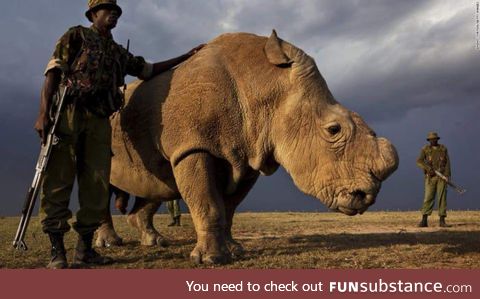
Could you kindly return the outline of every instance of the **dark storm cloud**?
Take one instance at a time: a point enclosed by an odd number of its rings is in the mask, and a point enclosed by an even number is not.
[[[280,37],[303,49],[315,59],[336,98],[344,105],[360,113],[377,132],[390,138],[398,149],[401,161],[399,170],[385,183],[376,209],[416,209],[421,200],[422,186],[421,172],[415,167],[415,160],[427,131],[438,130],[452,155],[454,177],[469,187],[480,179],[478,172],[472,166],[480,149],[477,120],[480,106],[477,102],[480,91],[480,51],[474,49],[474,8],[471,1],[406,1],[354,0],[340,1],[300,0],[205,0],[201,1],[181,0],[119,0],[124,12],[114,33],[116,41],[125,45],[127,40],[131,39],[131,51],[152,61],[170,58],[183,53],[199,43],[205,42],[224,32],[240,31],[268,35],[274,27]],[[3,194],[0,206],[0,215],[16,213],[31,178],[38,149],[38,140],[32,129],[38,107],[38,100],[45,66],[51,54],[55,41],[69,27],[80,24],[90,25],[84,16],[87,0],[25,0],[5,3],[0,13],[0,137],[3,142],[0,152],[4,162],[0,164],[0,182]],[[324,209],[320,203],[301,194],[294,186],[287,174],[282,170],[270,178],[262,178],[241,208],[245,210],[313,210]],[[452,208],[479,208],[479,204],[469,199],[480,196],[480,192],[470,188],[467,200],[451,202]]]
[[[427,1],[362,1],[348,0],[346,1],[247,1],[242,1],[235,11],[235,18],[231,17],[232,27],[246,29],[255,32],[268,32],[273,24],[288,39],[297,42],[302,42],[303,46],[311,40],[325,44],[338,38],[345,39],[358,39],[371,38],[379,35],[382,36],[390,30],[392,26],[402,20],[410,13],[416,11],[427,3]]]
[[[438,64],[429,68],[423,68],[413,65],[408,65],[403,69],[398,69],[382,76],[373,75],[368,77],[359,76],[357,80],[345,86],[338,87],[337,98],[345,103],[351,108],[362,114],[366,119],[374,121],[380,120],[385,121],[391,121],[404,117],[409,110],[421,107],[426,107],[448,103],[452,105],[465,105],[477,99],[480,92],[480,77],[475,75],[480,68],[480,60],[474,55],[470,55],[455,63],[452,63],[439,59]]]
[[[428,106],[446,104],[465,105],[475,100],[480,92],[480,77],[476,75],[480,66],[479,53],[473,50],[473,35],[470,24],[463,21],[469,19],[470,11],[464,10],[444,21],[418,28],[413,27],[415,20],[403,27],[409,30],[403,34],[393,33],[392,42],[374,49],[364,56],[364,63],[355,68],[356,73],[347,76],[339,89],[339,95],[361,112],[367,114],[369,119],[377,120],[381,119],[386,120],[403,117],[411,109]]]

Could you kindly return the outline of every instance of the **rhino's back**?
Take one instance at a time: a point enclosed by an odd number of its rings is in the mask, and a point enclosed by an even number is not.
[[[178,193],[170,164],[163,155],[159,141],[162,130],[161,107],[168,93],[170,78],[173,72],[171,71],[158,76],[147,82],[141,81],[136,81],[128,85],[124,108],[111,119],[112,130],[112,149],[113,155],[112,160],[111,183],[115,186],[134,195],[153,199],[158,198],[178,198]]]
[[[267,38],[245,33],[223,34],[209,42],[205,48],[174,70],[166,72],[146,82],[136,81],[128,86],[125,109],[112,120],[113,134],[112,148],[113,153],[111,182],[119,188],[136,195],[146,197],[179,197],[170,163],[176,164],[185,156],[192,152],[198,151],[209,152],[214,156],[225,161],[230,165],[229,186],[235,186],[242,178],[249,165],[250,160],[260,165],[263,158],[263,143],[257,143],[257,138],[263,131],[268,119],[258,119],[258,108],[265,104],[261,101],[267,98],[271,88],[281,86],[280,77],[288,79],[284,69],[274,67],[267,61],[263,49]]]

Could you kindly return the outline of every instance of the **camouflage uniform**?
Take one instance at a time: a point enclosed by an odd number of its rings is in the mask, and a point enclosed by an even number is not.
[[[417,160],[417,166],[424,170],[425,176],[425,191],[423,205],[421,210],[423,215],[431,215],[433,210],[435,197],[437,194],[439,209],[438,213],[440,217],[446,217],[447,200],[446,199],[447,189],[446,183],[437,176],[429,176],[429,170],[437,170],[449,178],[451,176],[450,161],[447,149],[444,145],[438,144],[438,146],[427,145],[423,147]]]
[[[179,200],[170,200],[172,201],[167,201],[166,205],[172,219],[172,223],[169,224],[169,226],[173,226],[175,225],[180,226],[180,221],[181,213],[179,204]]]
[[[67,86],[66,106],[62,114],[57,132],[60,142],[54,146],[44,180],[40,196],[41,202],[40,213],[43,230],[48,233],[64,233],[70,229],[68,222],[72,215],[68,207],[70,196],[76,175],[78,180],[80,208],[76,216],[76,221],[72,226],[81,235],[93,232],[107,213],[111,152],[111,129],[108,117],[122,105],[123,97],[119,88],[124,84],[125,74],[147,79],[151,74],[153,67],[142,58],[134,56],[114,41],[111,35],[102,37],[94,26],[87,28],[79,26],[69,29],[58,41],[45,73],[53,69],[59,69],[62,73],[61,87]]]

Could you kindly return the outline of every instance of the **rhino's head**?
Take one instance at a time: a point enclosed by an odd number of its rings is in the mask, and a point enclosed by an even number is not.
[[[377,137],[374,131],[368,127],[359,115],[345,108],[334,99],[316,66],[314,60],[299,49],[277,38],[274,31],[264,47],[266,55],[270,63],[289,69],[289,80],[286,96],[279,101],[273,112],[274,116],[271,127],[273,152],[276,160],[289,172],[295,183],[303,192],[315,196],[330,208],[351,215],[362,213],[374,203],[382,182],[398,167],[398,158],[395,148],[387,139]]]

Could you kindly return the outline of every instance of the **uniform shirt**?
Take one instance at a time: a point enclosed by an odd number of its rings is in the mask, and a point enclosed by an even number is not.
[[[451,176],[450,161],[448,154],[447,148],[443,145],[439,144],[438,146],[425,145],[422,149],[419,156],[417,160],[417,166],[424,170],[426,174],[430,170],[437,170],[449,178]]]
[[[47,66],[45,73],[56,68],[62,71],[62,84],[69,87],[69,93],[74,96],[88,99],[86,105],[99,114],[108,114],[109,106],[123,100],[119,88],[124,85],[124,79],[127,74],[143,79],[148,79],[152,74],[153,66],[145,61],[143,57],[133,55],[114,41],[112,35],[102,36],[94,26],[89,27],[77,26],[69,29],[57,42],[52,57]]]

